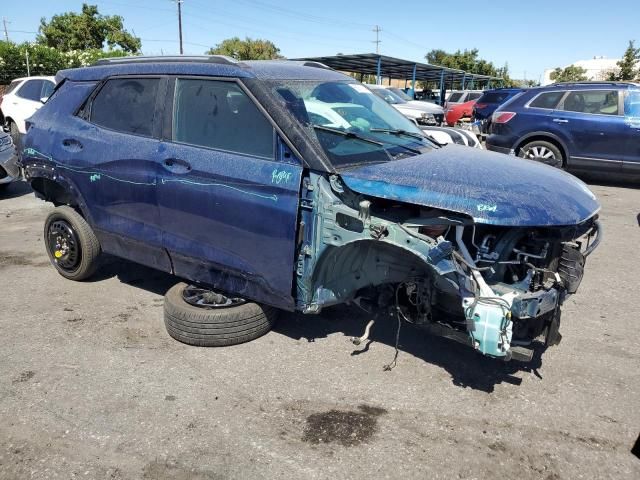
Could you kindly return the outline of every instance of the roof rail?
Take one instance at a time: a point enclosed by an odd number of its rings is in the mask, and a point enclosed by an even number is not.
[[[637,86],[638,83],[630,81],[575,81],[571,82],[557,82],[546,86],[557,85],[603,85],[624,86],[629,86],[627,85]]]
[[[243,64],[231,57],[219,55],[185,56],[137,56],[115,57],[100,59],[90,66],[118,65],[123,64],[152,63],[207,63],[222,64],[242,66]]]
[[[304,66],[318,68],[330,70],[335,70],[323,63],[315,61],[305,61],[301,64]]]

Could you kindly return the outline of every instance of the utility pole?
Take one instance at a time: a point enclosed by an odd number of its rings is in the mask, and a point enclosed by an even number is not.
[[[376,43],[376,54],[379,54],[379,45],[381,42],[381,40],[379,40],[379,34],[382,30],[381,26],[375,25],[373,32],[375,32],[376,36],[376,40],[371,42]]]
[[[26,60],[27,76],[30,77],[30,72],[29,57],[28,46],[25,50]]]
[[[8,43],[9,41],[9,39],[7,27],[7,21],[5,17],[3,17],[4,32],[5,36],[5,39]]]
[[[178,16],[179,38],[179,47],[180,55],[183,55],[183,48],[182,27],[182,22],[181,5],[183,1],[184,0],[176,0],[176,1],[178,8]]]

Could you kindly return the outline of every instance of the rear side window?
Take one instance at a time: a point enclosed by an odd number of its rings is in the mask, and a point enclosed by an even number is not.
[[[478,100],[478,103],[497,104],[501,103],[506,100],[509,96],[509,92],[491,92],[483,94]]]
[[[245,92],[234,82],[226,81],[191,79],[178,79],[176,83],[173,118],[173,140],[177,142],[268,158],[274,158],[274,138],[273,127]]]
[[[16,95],[21,98],[34,101],[40,101],[43,84],[43,80],[27,80],[17,92]]]
[[[640,90],[630,90],[626,92],[624,103],[624,112],[627,117],[640,118]]]
[[[16,81],[11,82],[7,89],[5,90],[4,95],[6,95],[10,93],[16,89],[16,88],[21,82],[20,80],[16,80]]]
[[[618,114],[618,90],[583,90],[581,91],[573,91],[568,94],[563,103],[563,109],[566,111],[591,114],[614,115]]]
[[[560,100],[563,96],[565,92],[559,91],[555,92],[549,92],[543,93],[537,96],[529,105],[529,106],[534,108],[553,109],[555,108]]]
[[[126,79],[114,79],[107,81],[98,93],[91,104],[90,121],[95,124],[103,127],[122,132],[146,136],[152,136],[157,93],[160,81],[159,79],[138,79],[128,78]]]

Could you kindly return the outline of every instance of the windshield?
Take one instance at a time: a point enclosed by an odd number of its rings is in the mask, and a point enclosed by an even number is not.
[[[307,131],[310,137],[318,142],[335,168],[342,168],[370,163],[378,163],[392,161],[432,150],[437,147],[425,137],[417,126],[363,85],[358,83],[335,81],[330,82],[298,80],[272,81],[274,90],[283,101],[286,107]]]
[[[393,87],[395,88],[391,88],[387,89],[389,90],[397,95],[397,96],[406,101],[410,101],[413,100],[412,98],[400,89]]]
[[[377,96],[381,98],[386,102],[392,105],[399,104],[403,104],[407,103],[407,102],[389,89],[381,88],[372,88],[373,93]]]

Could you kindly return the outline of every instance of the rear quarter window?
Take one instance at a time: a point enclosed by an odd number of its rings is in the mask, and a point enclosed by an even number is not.
[[[155,113],[155,108],[160,79],[125,78],[108,80],[93,99],[90,110],[90,121],[97,125],[120,132],[146,136],[152,136]]]

